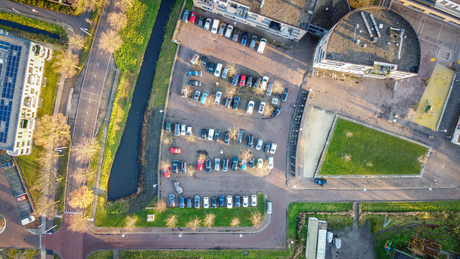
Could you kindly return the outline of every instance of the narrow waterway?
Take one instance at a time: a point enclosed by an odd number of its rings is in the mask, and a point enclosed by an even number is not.
[[[146,51],[133,97],[132,104],[128,117],[125,130],[118,150],[114,161],[109,181],[109,185],[108,200],[112,201],[131,194],[135,193],[137,190],[140,172],[140,166],[138,161],[139,151],[139,145],[141,138],[141,127],[143,122],[145,110],[147,105],[152,84],[155,73],[156,63],[157,62],[165,31],[164,29],[168,21],[169,15],[176,0],[162,0],[158,14]]]
[[[60,36],[56,34],[43,30],[31,27],[17,23],[6,20],[4,20],[0,19],[0,25],[3,25],[18,29],[22,31],[24,31],[32,33],[44,35],[54,39],[60,39]]]

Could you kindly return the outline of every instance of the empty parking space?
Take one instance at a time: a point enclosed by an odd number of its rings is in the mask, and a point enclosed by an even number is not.
[[[15,166],[7,168],[3,169],[8,182],[20,213],[21,218],[26,218],[30,216],[33,212],[29,199],[29,196],[27,195],[18,172]]]

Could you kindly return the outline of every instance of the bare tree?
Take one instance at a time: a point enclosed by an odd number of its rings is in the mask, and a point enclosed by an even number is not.
[[[168,145],[172,144],[173,140],[171,137],[167,136],[166,135],[163,139],[163,143],[164,145]]]
[[[229,135],[230,139],[235,141],[237,140],[239,128],[234,126],[233,128],[228,128]]]
[[[69,49],[78,51],[84,48],[84,45],[86,41],[85,37],[83,35],[75,34],[73,36],[69,37],[68,45]]]
[[[161,214],[165,211],[166,211],[167,208],[165,200],[161,199],[156,203],[155,210],[155,211],[159,213],[160,214]]]
[[[56,214],[56,208],[55,204],[56,204],[60,201],[52,201],[43,197],[40,199],[35,200],[35,208],[34,213],[33,213],[36,218],[43,216],[44,216],[49,219],[53,219]]]
[[[189,143],[193,143],[196,142],[197,139],[195,135],[192,135],[188,136],[184,136],[185,140],[185,142],[189,144]]]
[[[87,169],[83,168],[79,168],[73,172],[73,177],[78,184],[82,184],[88,182],[86,181],[91,181],[95,179],[95,173],[89,170],[89,168]]]
[[[204,223],[204,225],[208,227],[210,229],[215,223],[215,218],[216,218],[215,214],[209,213],[210,214],[206,214],[206,216],[203,223]]]
[[[131,7],[133,6],[134,0],[114,0],[114,2],[115,6],[121,9],[122,10],[124,9],[125,11]]]
[[[199,153],[198,160],[203,160],[204,161],[208,158],[206,154],[202,153],[200,155]]]
[[[77,161],[84,162],[84,163],[89,162],[92,157],[98,152],[99,148],[99,142],[95,139],[93,139],[86,137],[84,139],[73,148],[74,154],[75,156]]]
[[[81,13],[86,11],[90,12],[95,10],[97,7],[101,7],[104,2],[99,0],[78,0],[80,1],[76,1],[76,2],[73,6],[76,10],[77,13]]]
[[[171,167],[171,162],[169,161],[164,160],[162,161],[161,162],[161,168],[163,169],[167,167]]]
[[[196,172],[195,168],[191,165],[188,165],[187,168],[187,174],[190,178],[194,178],[194,176]]]
[[[85,232],[86,228],[86,223],[88,218],[83,216],[84,215],[78,215],[74,214],[72,219],[69,222],[70,226],[69,224],[68,230],[72,231],[73,232],[77,232],[81,233]]]
[[[228,85],[225,89],[225,95],[228,96],[232,96],[236,94],[237,90],[238,89],[234,86],[229,85],[229,87]]]
[[[70,194],[70,198],[68,203],[71,207],[84,209],[85,208],[92,203],[94,198],[93,191],[88,189],[86,185],[84,185]]]
[[[67,123],[67,118],[63,115],[59,113],[51,116],[45,114],[37,123],[34,133],[35,144],[43,147],[47,150],[54,149],[58,147],[67,145],[67,144],[70,139],[70,127]]]
[[[197,228],[201,226],[201,220],[197,217],[199,216],[195,216],[195,218],[190,220],[190,221],[186,223],[186,227],[188,227],[195,231]]]
[[[73,78],[77,73],[77,69],[79,69],[78,64],[78,56],[75,54],[73,54],[71,49],[66,50],[66,51],[59,54],[55,57],[55,61],[53,65],[52,66],[55,72],[58,73],[62,73],[67,78]]]
[[[127,23],[127,19],[125,14],[122,12],[118,12],[112,11],[108,16],[108,22],[112,28],[116,29],[121,30],[126,27]]]
[[[268,160],[263,160],[263,168],[264,170],[268,170]]]
[[[46,149],[40,152],[40,156],[37,159],[38,164],[43,168],[48,164],[49,164],[52,166],[57,165],[58,160],[61,155],[55,152],[48,152]]]
[[[265,92],[265,90],[259,87],[260,88],[253,88],[254,90],[254,94],[257,95],[263,95]]]
[[[252,156],[252,154],[250,150],[249,149],[245,149],[240,151],[240,156],[238,157],[242,160],[249,160]]]
[[[274,107],[267,104],[263,112],[263,114],[265,117],[269,117],[273,115],[274,109]]]
[[[170,214],[166,220],[165,219],[166,225],[168,228],[172,228],[176,227],[176,226],[178,222],[178,220],[175,214]]]
[[[115,30],[109,30],[106,32],[102,32],[102,33],[98,46],[100,48],[104,51],[108,53],[112,53],[118,49],[123,43],[123,42],[121,38],[117,33]]]
[[[137,217],[135,215],[133,216],[127,216],[124,221],[125,228],[132,229],[130,228],[134,228],[137,221]]]
[[[206,106],[209,107],[213,106],[215,101],[215,95],[209,95],[206,100]]]
[[[240,221],[239,218],[235,217],[236,218],[233,218],[230,224],[232,227],[238,227],[240,225]]]
[[[273,84],[272,93],[276,94],[280,94],[283,93],[284,89],[284,86],[280,83],[282,82],[276,81]]]
[[[228,69],[227,74],[228,77],[234,77],[237,73],[236,65],[234,64],[229,64],[227,68]]]
[[[259,211],[258,211],[254,213],[253,212],[250,218],[249,219],[252,223],[254,227],[256,227],[262,223],[263,217]]]
[[[85,22],[87,23],[91,26],[95,23],[89,18],[85,18]]]

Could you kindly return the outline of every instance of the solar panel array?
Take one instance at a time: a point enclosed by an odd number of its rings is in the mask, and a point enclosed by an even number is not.
[[[3,74],[3,79],[2,77],[1,84],[2,90],[0,102],[0,121],[4,122],[5,127],[0,134],[0,143],[6,143],[9,125],[12,106],[13,102],[14,92],[19,63],[21,54],[22,47],[17,45],[13,45],[7,42],[0,41],[0,51],[7,51],[8,53],[6,64],[6,70]],[[1,73],[4,67],[3,64],[0,68]]]

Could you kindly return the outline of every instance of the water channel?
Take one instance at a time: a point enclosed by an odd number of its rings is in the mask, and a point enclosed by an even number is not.
[[[31,27],[17,23],[6,20],[4,20],[0,19],[0,25],[3,25],[18,29],[19,30],[37,34],[39,34],[47,36],[53,39],[60,39],[60,36],[56,34],[43,30]]]
[[[162,0],[151,36],[146,51],[135,90],[133,96],[132,105],[130,109],[124,133],[122,137],[120,145],[116,154],[109,180],[109,185],[108,200],[112,201],[131,194],[135,193],[137,190],[140,172],[140,166],[138,161],[139,151],[139,146],[141,138],[141,129],[147,104],[155,73],[156,63],[157,62],[165,31],[164,29],[168,21],[171,10],[176,0]]]

